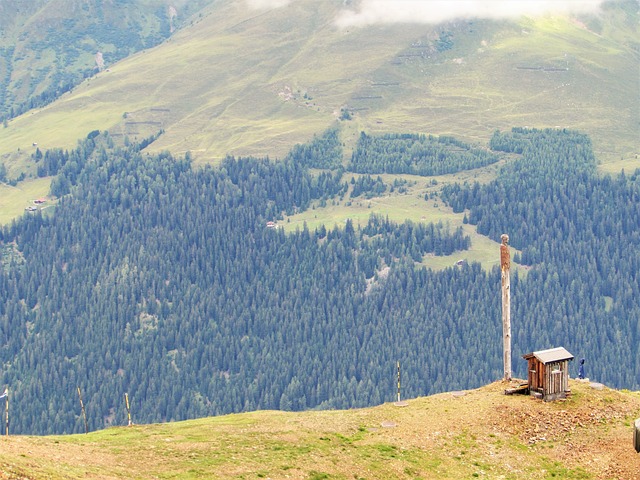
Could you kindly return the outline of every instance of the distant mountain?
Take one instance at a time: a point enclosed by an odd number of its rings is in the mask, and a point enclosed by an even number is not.
[[[360,23],[364,18],[350,2],[298,0],[270,2],[223,0],[209,4],[166,41],[108,66],[50,104],[4,122],[0,130],[0,201],[19,191],[11,206],[22,217],[0,229],[0,379],[22,400],[23,408],[13,414],[16,433],[79,432],[85,427],[74,411],[76,388],[85,390],[91,429],[114,424],[116,406],[126,391],[139,399],[139,421],[163,421],[266,408],[292,409],[353,407],[380,403],[389,387],[388,368],[401,356],[413,381],[406,393],[416,395],[488,383],[500,373],[498,277],[495,240],[508,231],[514,248],[514,353],[560,345],[589,358],[594,376],[616,388],[639,388],[640,255],[638,238],[640,182],[638,167],[638,8],[633,1],[604,3],[601,13],[420,23]],[[7,33],[27,25],[52,5],[44,4],[7,21]]]
[[[123,0],[108,2],[97,0],[33,0],[28,2],[12,0],[1,0],[0,8],[0,118],[10,118],[35,107],[41,107],[75,86],[84,78],[95,74],[135,52],[155,46],[186,22],[188,16],[212,0],[177,0],[170,3],[158,0],[142,2],[131,0]]]
[[[496,20],[456,20],[432,25],[415,23],[340,26],[336,21],[345,12],[345,2],[297,0],[280,7],[264,7],[269,2],[222,1],[213,2],[166,42],[112,64],[115,59],[140,47],[147,47],[168,33],[167,7],[146,1],[146,9],[135,9],[130,1],[122,19],[131,28],[111,33],[100,44],[97,39],[74,43],[79,71],[95,68],[94,54],[100,49],[109,68],[95,75],[50,106],[12,120],[0,132],[0,158],[11,169],[34,170],[23,155],[32,153],[34,141],[42,148],[71,147],[91,130],[109,130],[113,136],[143,138],[162,129],[165,133],[149,148],[181,154],[189,150],[198,162],[216,162],[228,153],[283,156],[294,143],[303,143],[338,120],[344,124],[343,143],[353,145],[360,131],[450,134],[484,144],[495,130],[514,126],[565,127],[582,131],[592,136],[596,153],[602,162],[616,162],[611,169],[636,165],[639,113],[638,65],[640,57],[638,2],[627,0],[604,3],[599,14],[563,15]],[[23,63],[14,60],[16,73],[25,62],[39,62],[40,76],[47,77],[55,50],[42,39],[23,43]],[[38,86],[17,88],[14,74],[13,90],[25,99],[40,92]],[[37,14],[24,16],[44,26],[49,2]],[[94,25],[84,16],[85,30],[79,29],[76,38]],[[134,36],[122,43],[124,34]]]

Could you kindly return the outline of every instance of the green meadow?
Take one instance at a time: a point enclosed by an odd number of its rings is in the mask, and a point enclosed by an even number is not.
[[[123,426],[76,435],[39,437],[11,436],[1,438],[0,470],[4,478],[57,479],[103,478],[108,479],[301,479],[461,479],[486,478],[529,479],[547,478],[588,479],[607,478],[607,472],[616,471],[620,478],[632,478],[639,465],[631,440],[631,421],[640,404],[639,393],[592,389],[588,383],[571,380],[572,396],[565,402],[540,402],[523,395],[504,396],[505,383],[498,382],[473,390],[447,393],[407,400],[402,407],[389,403],[366,409],[297,412],[261,411],[163,424]]]
[[[225,155],[283,158],[295,143],[304,143],[334,124],[340,125],[346,163],[361,131],[371,134],[393,132],[450,135],[483,147],[496,129],[507,130],[514,126],[571,128],[590,134],[602,173],[639,168],[638,145],[640,118],[640,85],[637,80],[639,59],[637,38],[638,12],[629,1],[609,5],[600,17],[571,18],[559,16],[515,21],[472,21],[438,25],[390,25],[340,30],[334,23],[340,2],[311,3],[300,0],[283,9],[252,11],[235,2],[216,2],[161,45],[140,52],[113,65],[84,82],[52,104],[11,120],[0,131],[0,159],[13,179],[23,172],[31,179],[13,188],[2,186],[2,224],[23,213],[35,188],[40,196],[46,193],[46,182],[34,181],[35,165],[30,156],[37,148],[72,148],[92,130],[108,130],[115,141],[140,140],[163,130],[163,134],[147,148],[151,152],[167,150],[178,156],[189,151],[196,165],[219,162]],[[286,219],[285,229],[341,224],[348,218],[362,224],[372,212],[387,215],[394,220],[441,221],[454,228],[462,224],[474,243],[466,258],[491,266],[497,245],[482,237],[438,201],[423,198],[447,182],[493,178],[495,168],[440,178],[417,178],[406,194],[390,194],[369,200],[334,201]],[[453,264],[457,259],[425,259],[425,264],[438,268]],[[436,48],[439,37],[451,39],[447,48]],[[340,120],[343,109],[351,113],[351,120]]]
[[[51,180],[48,176],[47,178],[30,179],[20,182],[17,186],[12,186],[5,184],[0,184],[0,224],[7,224],[13,219],[25,213],[25,209],[35,206],[33,200],[48,196]],[[36,207],[39,209],[51,207],[51,203],[49,202]]]
[[[19,150],[27,155],[34,141],[44,148],[72,146],[93,129],[109,130],[113,135],[139,139],[163,129],[164,133],[149,150],[169,150],[178,155],[190,150],[197,162],[216,162],[227,154],[282,157],[294,143],[303,143],[335,122],[344,107],[352,112],[352,128],[369,132],[398,132],[451,134],[483,145],[495,129],[509,129],[513,126],[562,127],[580,130],[592,135],[596,152],[608,170],[639,165],[636,161],[640,96],[638,92],[637,12],[624,3],[611,7],[596,21],[553,17],[515,22],[473,21],[440,26],[396,25],[341,30],[332,23],[339,9],[339,2],[325,2],[313,8],[302,0],[282,9],[253,12],[232,1],[212,4],[207,12],[159,46],[132,55],[86,81],[53,104],[9,121],[6,128],[0,128],[0,159],[13,163],[7,156]],[[438,51],[433,40],[445,34],[451,39],[450,48]]]

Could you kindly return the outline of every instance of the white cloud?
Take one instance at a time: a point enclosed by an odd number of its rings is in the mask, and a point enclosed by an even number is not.
[[[457,19],[480,18],[502,19],[529,16],[533,17],[552,14],[596,12],[603,0],[362,0],[355,10],[346,9],[342,10],[336,20],[336,24],[341,27],[396,23],[419,23],[434,24]]]
[[[270,9],[283,7],[288,5],[293,0],[246,0],[247,5],[252,9]]]

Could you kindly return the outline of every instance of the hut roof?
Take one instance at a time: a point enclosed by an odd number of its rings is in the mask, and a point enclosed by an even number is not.
[[[566,360],[573,360],[574,356],[570,353],[563,347],[558,347],[550,349],[534,352],[524,355],[523,354],[523,358],[528,360],[529,358],[534,357],[544,364]]]

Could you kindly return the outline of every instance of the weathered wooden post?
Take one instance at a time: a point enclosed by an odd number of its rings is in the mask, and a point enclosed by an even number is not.
[[[409,404],[405,401],[401,401],[401,392],[400,394],[401,386],[401,374],[400,363],[398,360],[396,364],[397,368],[397,401],[393,403],[395,406],[400,407],[405,407]]]
[[[6,387],[4,392],[1,396],[0,394],[0,399],[5,397],[5,420],[6,432],[6,436],[9,436],[9,396],[8,387]]]
[[[512,377],[511,362],[511,333],[510,310],[510,253],[508,243],[510,237],[506,234],[501,234],[501,241],[500,251],[501,271],[502,297],[503,344],[504,376],[504,381],[510,381]]]
[[[127,411],[128,419],[128,426],[132,426],[131,414],[130,410],[130,406],[129,402],[128,393],[126,393],[124,394],[125,398],[125,403]]]
[[[397,361],[397,402],[399,402],[401,401],[401,397],[400,393],[401,383],[400,363],[401,362]]]
[[[78,394],[81,408],[81,411],[83,416],[85,428],[85,434],[89,433],[88,432],[88,424],[87,420],[86,413],[82,397],[80,388],[78,385],[77,390]]]

